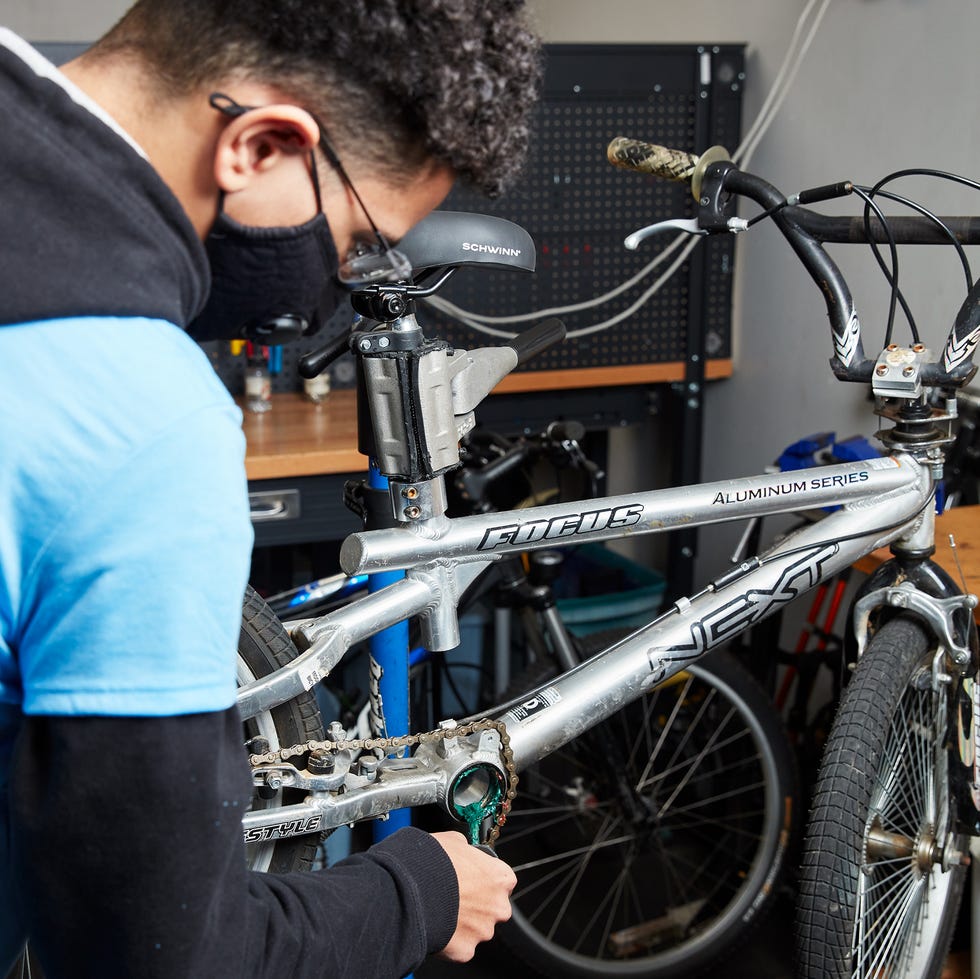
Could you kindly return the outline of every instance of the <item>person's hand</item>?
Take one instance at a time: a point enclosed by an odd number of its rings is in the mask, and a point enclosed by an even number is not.
[[[461,833],[453,831],[432,834],[449,856],[457,875],[459,894],[459,910],[456,929],[452,937],[439,956],[453,962],[466,962],[473,958],[476,945],[491,938],[496,924],[512,917],[509,896],[516,884],[516,877],[512,869],[504,862],[469,844]]]

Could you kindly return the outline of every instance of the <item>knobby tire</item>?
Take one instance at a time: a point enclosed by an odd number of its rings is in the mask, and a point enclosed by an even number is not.
[[[263,599],[249,586],[244,597],[241,629],[238,650],[238,684],[265,676],[286,665],[299,654],[281,623]],[[304,693],[243,723],[245,741],[260,735],[268,740],[271,750],[307,741],[325,739],[316,699],[310,692]],[[255,870],[280,873],[311,869],[320,839],[319,833],[246,846],[248,865]],[[253,796],[252,809],[277,807],[301,801],[302,793],[295,790],[279,790],[271,800]]]
[[[804,850],[797,915],[797,940],[800,976],[825,979],[887,976],[891,979],[931,979],[940,975],[950,945],[965,880],[965,867],[956,864],[946,871],[929,857],[929,845],[945,843],[950,830],[951,801],[944,786],[944,769],[949,765],[947,730],[931,680],[933,653],[928,633],[918,619],[901,615],[885,623],[872,638],[847,687],[830,735],[817,783]],[[876,841],[886,832],[909,843],[886,853]]]

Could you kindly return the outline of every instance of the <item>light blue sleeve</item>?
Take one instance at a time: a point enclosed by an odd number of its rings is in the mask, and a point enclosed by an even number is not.
[[[10,395],[0,401],[0,574],[0,701],[30,714],[156,716],[227,709],[234,701],[236,651],[253,537],[249,519],[241,414],[197,346],[173,326],[158,321],[78,319],[0,330],[0,378]]]
[[[25,597],[31,610],[21,637],[19,656],[26,714],[164,715],[225,709],[233,703],[235,690],[235,653],[252,539],[243,461],[244,443],[236,410],[230,405],[206,407],[167,429],[75,503],[27,573]]]

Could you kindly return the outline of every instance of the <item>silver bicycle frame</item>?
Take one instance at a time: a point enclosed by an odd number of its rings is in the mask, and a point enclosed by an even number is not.
[[[341,558],[348,573],[407,568],[405,579],[324,618],[302,624],[296,631],[310,647],[288,667],[240,689],[239,706],[245,718],[276,705],[315,685],[353,644],[411,615],[435,616],[444,632],[447,605],[453,614],[460,590],[503,554],[588,540],[593,541],[841,504],[842,508],[788,536],[769,551],[738,566],[624,640],[521,698],[486,713],[505,722],[518,770],[544,757],[706,653],[870,552],[895,540],[932,541],[932,471],[904,452],[878,459],[592,500],[580,506],[557,505],[453,519],[434,518],[423,525],[355,534],[345,542]],[[423,758],[415,765],[412,759],[389,759],[381,764],[383,776],[353,793],[318,793],[306,804],[250,813],[243,818],[247,836],[271,827],[284,836],[283,827],[316,818],[321,829],[381,814],[397,807],[444,802],[454,773],[434,759]]]
[[[909,456],[889,456],[873,460],[589,500],[584,510],[565,504],[426,522],[424,526],[410,526],[350,535],[341,548],[341,564],[348,574],[405,569],[427,562],[491,557],[586,540],[599,541],[785,512],[798,511],[864,500],[909,487],[910,476],[906,466],[919,467]]]

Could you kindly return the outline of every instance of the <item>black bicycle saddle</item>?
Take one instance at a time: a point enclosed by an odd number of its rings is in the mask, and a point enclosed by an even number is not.
[[[534,272],[536,259],[535,246],[529,234],[521,227],[504,219],[484,214],[449,211],[435,211],[413,227],[398,243],[397,249],[408,258],[416,274],[436,268],[486,265]]]

